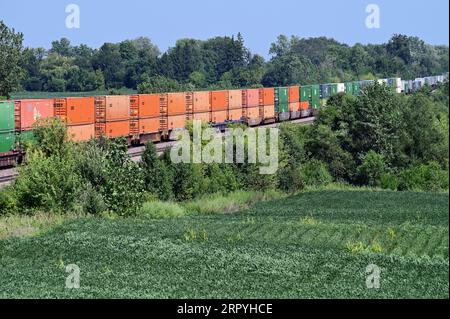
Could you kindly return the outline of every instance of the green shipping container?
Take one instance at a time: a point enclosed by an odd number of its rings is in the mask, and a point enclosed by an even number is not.
[[[5,132],[0,132],[0,153],[3,153],[8,152],[13,150],[15,145],[15,135],[14,131],[7,132],[3,131]]]
[[[285,113],[289,112],[289,107],[288,103],[281,103],[283,104],[276,105],[275,108],[275,112],[280,113]]]
[[[353,95],[353,86],[351,82],[346,82],[345,85],[345,93],[348,94]]]
[[[281,104],[288,103],[289,101],[289,91],[287,87],[277,87],[279,88],[275,88],[275,104]]]
[[[356,81],[352,83],[353,89],[353,95],[359,95],[360,93],[360,86],[359,82]]]
[[[318,109],[320,106],[320,85],[312,85],[311,88],[311,98],[310,102],[311,108],[316,109]]]
[[[11,131],[13,131],[15,127],[14,114],[14,102],[0,102],[0,132]]]
[[[331,83],[330,90],[330,96],[332,96],[338,93],[338,85],[333,83],[332,85]]]
[[[311,86],[301,86],[300,89],[300,101],[308,101],[310,100],[311,92]]]

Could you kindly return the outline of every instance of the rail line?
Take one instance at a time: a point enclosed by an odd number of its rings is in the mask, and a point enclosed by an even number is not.
[[[16,168],[11,168],[9,169],[0,170],[0,188],[6,187],[12,183],[19,175]],[[302,124],[310,124],[314,122],[315,118],[314,117],[305,118],[278,123],[260,125],[257,127],[261,127],[270,128],[277,127],[281,124],[285,123]],[[128,152],[129,157],[134,161],[139,162],[145,150],[145,146],[140,146],[138,147],[130,148]],[[161,154],[166,150],[171,148],[177,141],[171,141],[155,144],[156,149],[159,154]]]

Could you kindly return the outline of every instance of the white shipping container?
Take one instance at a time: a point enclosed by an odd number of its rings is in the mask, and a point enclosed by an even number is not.
[[[340,93],[344,93],[345,91],[345,84],[343,83],[338,83],[337,86],[337,92]]]

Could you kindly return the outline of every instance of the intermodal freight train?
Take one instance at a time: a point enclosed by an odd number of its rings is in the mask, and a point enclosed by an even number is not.
[[[67,125],[69,136],[74,142],[80,142],[103,136],[109,138],[125,137],[130,144],[140,144],[150,141],[158,142],[167,139],[172,131],[184,128],[188,120],[201,120],[220,127],[235,122],[241,122],[252,126],[312,116],[315,111],[326,104],[329,97],[339,93],[358,95],[364,87],[373,83],[373,81],[353,81],[355,82],[268,88],[192,92],[93,97],[44,99],[32,99],[0,102],[0,167],[11,166],[22,157],[21,144],[34,141],[33,126],[39,119],[55,117]],[[448,74],[403,81],[399,78],[380,79],[378,83],[384,83],[398,93],[411,93],[426,85],[434,86],[448,79]]]

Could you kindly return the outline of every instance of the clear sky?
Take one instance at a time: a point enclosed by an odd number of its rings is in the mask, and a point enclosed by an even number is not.
[[[41,0],[37,1],[25,0],[0,0],[0,18],[9,26],[24,33],[26,46],[50,48],[51,41],[64,37],[69,38],[73,44],[84,43],[92,47],[98,47],[105,42],[117,42],[142,36],[147,36],[163,51],[174,44],[178,38],[187,38],[206,39],[210,37],[242,33],[248,47],[254,52],[267,57],[270,44],[279,34],[296,35],[303,37],[327,36],[348,44],[361,43],[384,43],[395,33],[417,36],[432,44],[449,44],[449,0],[443,0],[283,0],[156,0]],[[80,7],[80,29],[70,29],[66,27],[66,6],[73,3]],[[380,7],[380,29],[370,29],[366,27],[366,6],[373,3]]]

